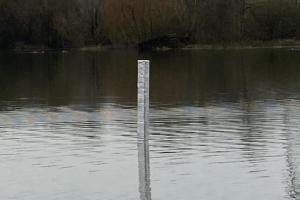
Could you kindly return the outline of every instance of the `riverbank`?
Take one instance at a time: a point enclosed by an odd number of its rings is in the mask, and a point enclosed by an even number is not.
[[[179,48],[171,48],[166,46],[158,47],[160,48],[154,47],[151,51],[168,51],[177,49],[178,50],[206,50],[213,49],[217,50],[234,49],[251,49],[272,48],[277,49],[284,48],[288,48],[292,50],[300,50],[300,40],[289,39],[285,40],[263,41],[240,42],[208,44],[190,44],[182,46]],[[51,48],[41,45],[22,45],[17,47],[12,50],[15,52],[30,53],[34,53],[39,54],[37,53],[56,52],[67,53],[71,51],[82,51],[86,52],[99,51],[115,49],[132,49],[137,47],[132,46],[120,45],[93,45],[81,47],[58,48]]]
[[[293,50],[300,50],[300,40],[286,39],[288,40],[261,41],[241,42],[217,44],[190,44],[182,46],[178,48],[172,48],[165,46],[154,48],[153,47],[152,51],[160,51],[181,50],[211,50],[216,49],[214,50],[236,49],[261,49],[266,48],[271,49],[269,48],[278,49],[285,48]],[[115,46],[109,45],[111,46],[88,46],[76,49],[82,51],[97,51],[113,49],[129,49],[136,48],[133,46],[127,46],[121,45]]]
[[[246,42],[234,43],[214,44],[194,44],[188,45],[180,49],[187,50],[192,50],[211,49],[252,49],[271,48],[278,49],[283,48],[287,48],[300,50],[300,40],[295,40],[290,39],[286,40],[282,40],[266,41],[256,41]]]

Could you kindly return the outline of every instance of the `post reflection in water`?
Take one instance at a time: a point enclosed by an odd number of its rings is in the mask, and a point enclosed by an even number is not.
[[[140,200],[151,200],[151,193],[150,174],[150,167],[149,148],[149,142],[147,139],[139,138],[138,141],[138,159],[139,179],[139,184]]]
[[[288,193],[291,199],[299,199],[300,193],[300,170],[299,166],[300,162],[300,155],[299,146],[300,142],[299,137],[299,133],[297,129],[293,129],[293,122],[298,119],[299,114],[296,110],[291,108],[297,103],[293,103],[287,104],[285,111],[284,118],[283,120],[285,124],[287,145],[286,148],[286,158],[288,175],[287,176],[288,180],[287,181]]]

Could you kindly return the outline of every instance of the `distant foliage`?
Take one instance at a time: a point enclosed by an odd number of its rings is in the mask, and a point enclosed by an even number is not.
[[[136,45],[141,42],[154,38],[169,35],[181,37],[188,37],[190,42],[201,43],[235,42],[257,40],[293,39],[300,38],[300,0],[25,0],[0,0],[0,48],[13,48],[24,45],[36,45],[54,48],[64,48],[88,45],[102,44],[125,45]]]

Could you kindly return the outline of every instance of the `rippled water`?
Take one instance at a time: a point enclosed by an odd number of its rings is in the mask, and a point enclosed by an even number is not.
[[[103,199],[107,200],[132,199],[172,199],[176,200],[189,199],[257,199],[270,200],[279,199],[296,200],[300,199],[300,52],[293,52],[286,50],[229,50],[225,51],[196,51],[155,53],[146,55],[139,55],[134,52],[112,51],[106,52],[35,55],[25,54],[0,54],[0,199],[26,200]],[[136,128],[136,58],[151,58],[151,93],[149,157],[143,144],[138,143]]]

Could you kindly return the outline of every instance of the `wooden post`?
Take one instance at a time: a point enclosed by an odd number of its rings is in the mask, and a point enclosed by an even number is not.
[[[150,66],[150,61],[148,60],[138,60],[138,114],[137,118],[138,122],[138,133],[139,139],[143,139],[148,140],[148,124],[149,104],[149,86]]]
[[[150,62],[147,60],[139,60],[138,63],[138,112],[137,119],[138,129],[138,157],[139,179],[139,184],[140,200],[151,200],[150,171],[149,145],[148,136],[149,132],[148,131],[149,117],[148,119],[149,109],[149,78],[150,72],[149,74]]]

